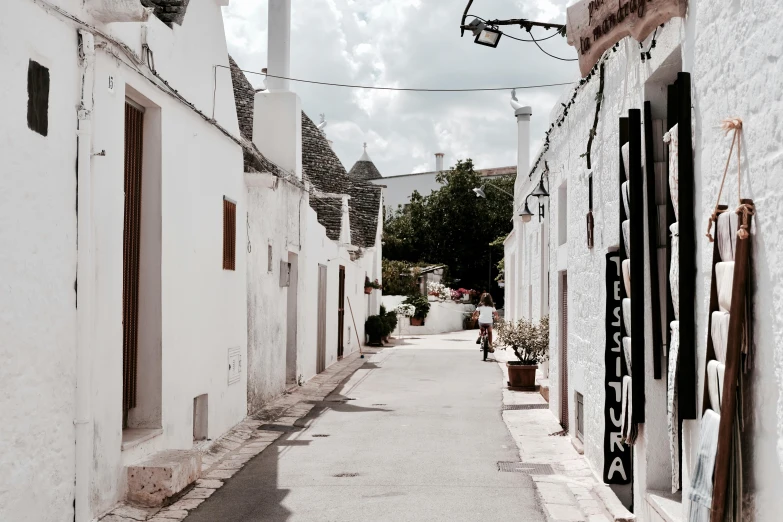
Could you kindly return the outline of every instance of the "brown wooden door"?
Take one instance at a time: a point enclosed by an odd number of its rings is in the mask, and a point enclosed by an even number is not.
[[[568,369],[568,305],[567,301],[568,291],[567,274],[563,272],[562,279],[562,290],[561,297],[562,301],[561,308],[561,344],[560,373],[561,415],[561,424],[565,430],[568,430],[569,424],[569,402]]]
[[[317,330],[317,373],[323,372],[326,367],[326,313],[327,267],[323,265],[319,265],[318,288],[318,307]]]
[[[124,203],[123,256],[123,427],[127,426],[128,411],[136,406],[136,394],[138,351],[139,270],[141,227],[143,126],[144,112],[133,105],[126,103],[125,108]]]
[[[339,272],[339,285],[338,320],[338,359],[342,358],[344,353],[344,333],[345,311],[344,307],[345,305],[345,267],[340,265]]]

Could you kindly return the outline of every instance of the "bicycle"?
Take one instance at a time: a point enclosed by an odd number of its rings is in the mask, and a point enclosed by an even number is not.
[[[495,351],[490,347],[489,338],[489,329],[481,326],[480,331],[480,349],[483,354],[483,361],[486,361],[488,353]]]

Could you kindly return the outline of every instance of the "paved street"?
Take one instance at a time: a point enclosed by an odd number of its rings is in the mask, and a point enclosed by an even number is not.
[[[520,455],[501,416],[503,374],[495,362],[481,362],[473,331],[411,340],[367,358],[364,366],[299,422],[305,429],[288,433],[254,459],[187,517],[186,522],[277,521],[360,521],[379,520],[410,521],[545,520],[528,474],[498,472],[498,461],[518,461]]]

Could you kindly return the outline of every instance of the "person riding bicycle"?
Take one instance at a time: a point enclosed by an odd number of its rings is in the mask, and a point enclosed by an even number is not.
[[[489,293],[483,293],[480,298],[478,307],[476,309],[473,315],[474,319],[478,318],[478,321],[480,329],[480,335],[475,344],[481,344],[481,337],[486,329],[488,334],[489,348],[489,352],[494,352],[494,348],[492,346],[492,331],[493,321],[498,319],[498,314],[495,308],[493,300]]]

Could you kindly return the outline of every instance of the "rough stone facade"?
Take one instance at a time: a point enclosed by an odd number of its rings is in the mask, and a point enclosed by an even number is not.
[[[350,171],[349,176],[354,179],[367,180],[367,181],[382,178],[382,175],[372,161],[365,161],[361,160],[356,162]]]

